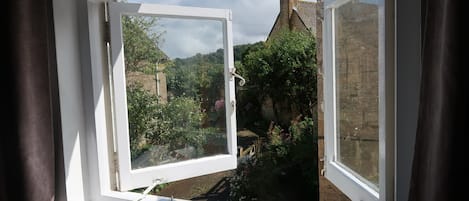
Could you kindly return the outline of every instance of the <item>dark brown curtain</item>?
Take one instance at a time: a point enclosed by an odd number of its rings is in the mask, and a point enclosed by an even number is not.
[[[3,36],[2,53],[6,58],[2,60],[3,66],[2,75],[3,79],[2,102],[3,109],[2,118],[3,123],[0,140],[0,200],[4,201],[23,200],[45,201],[58,200],[65,200],[65,187],[59,105],[53,24],[52,0],[9,0],[3,4],[2,13],[7,15],[2,27]]]
[[[463,45],[466,41],[463,37],[463,29],[467,28],[468,11],[461,12],[464,8],[463,1],[453,0],[422,0],[422,58],[422,76],[419,115],[409,199],[413,201],[436,201],[469,200],[464,188],[467,183],[467,172],[463,170],[467,161],[466,151],[469,146],[463,135],[469,134],[467,127],[469,123],[466,118],[467,114],[467,81],[469,77],[464,72],[467,67],[467,58],[463,59]]]

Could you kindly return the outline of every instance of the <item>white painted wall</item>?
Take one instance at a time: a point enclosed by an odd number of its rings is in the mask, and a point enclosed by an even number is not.
[[[86,152],[85,139],[84,135],[86,135],[83,105],[81,66],[79,47],[79,32],[76,3],[74,0],[53,0],[53,7],[56,47],[57,47],[57,66],[59,81],[60,104],[62,121],[63,145],[65,169],[66,187],[66,192],[68,200],[80,201],[85,200],[87,190],[84,188],[86,179]]]
[[[53,0],[55,34],[56,40],[57,65],[59,81],[60,102],[62,121],[63,144],[66,184],[66,193],[68,201],[83,201],[87,200],[98,201],[124,201],[135,200],[141,196],[140,194],[113,191],[109,173],[111,157],[107,147],[108,137],[107,133],[111,131],[106,122],[110,118],[106,116],[107,106],[103,106],[108,93],[108,84],[104,79],[107,73],[103,66],[107,66],[106,51],[104,40],[104,0]],[[147,196],[146,201],[152,200],[169,201],[168,198],[152,196]],[[103,160],[98,162],[98,157]]]

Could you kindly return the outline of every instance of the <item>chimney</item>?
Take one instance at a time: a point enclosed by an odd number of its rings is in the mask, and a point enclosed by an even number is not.
[[[293,7],[294,7],[298,4],[298,0],[280,0],[280,8],[279,19],[281,24],[285,26],[285,25],[289,27],[290,22],[289,24],[291,13],[292,15]]]
[[[280,5],[279,20],[280,24],[284,26],[289,24],[290,9],[290,0],[280,0]]]
[[[289,16],[291,16],[293,11],[293,8],[297,6],[299,0],[289,0]]]

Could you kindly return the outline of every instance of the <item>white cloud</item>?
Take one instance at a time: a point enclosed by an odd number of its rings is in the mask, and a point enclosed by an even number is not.
[[[178,57],[183,58],[192,56],[197,53],[208,53],[223,47],[222,28],[222,23],[218,21],[200,20],[177,19],[171,18],[160,18],[158,22],[158,28],[164,30],[165,32],[163,36],[164,40],[160,47],[170,58],[174,58]]]
[[[146,3],[155,3],[173,5],[203,7],[216,8],[231,9],[233,14],[233,39],[235,45],[240,44],[253,43],[265,40],[267,37],[279,12],[279,0],[145,0]],[[188,55],[192,56],[196,53],[204,53],[214,51],[221,47],[211,47],[210,39],[215,36],[220,35],[220,30],[215,26],[206,26],[202,28],[198,25],[188,23],[183,26],[177,27],[178,33],[174,32],[170,32],[170,28],[176,30],[176,26],[167,26],[168,30],[164,37],[165,41],[163,49],[171,58],[178,57],[185,57]],[[184,33],[196,33],[196,35],[183,37]],[[132,2],[142,2],[141,0],[129,1]]]

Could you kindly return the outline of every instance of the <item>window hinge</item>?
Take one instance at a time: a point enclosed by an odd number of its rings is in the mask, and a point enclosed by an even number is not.
[[[319,159],[321,161],[319,162],[324,162],[326,157],[325,156]]]
[[[110,28],[109,21],[105,21],[104,24],[105,28],[104,26],[104,40],[106,43],[110,43]]]
[[[117,153],[118,152],[113,152],[113,162],[116,166],[117,167],[118,158]],[[117,168],[116,169],[117,171]]]
[[[322,168],[321,169],[319,172],[320,175],[323,176],[326,174],[326,156],[323,156],[325,157],[319,159],[319,162],[323,162],[322,164]],[[322,163],[318,163],[320,164]]]
[[[106,43],[110,43],[110,32],[109,15],[109,6],[107,2],[105,3],[104,4],[104,40]]]
[[[320,169],[320,174],[321,176],[325,176],[326,169],[327,165],[326,166],[327,161],[327,157],[325,156],[319,160],[321,161],[319,162],[323,162],[322,167],[321,171]]]
[[[113,152],[112,159],[113,166],[114,170],[115,184],[115,188],[118,189],[120,188],[119,171],[118,159],[117,152]]]
[[[236,101],[234,100],[232,100],[231,103],[232,110],[235,111],[236,105]]]

